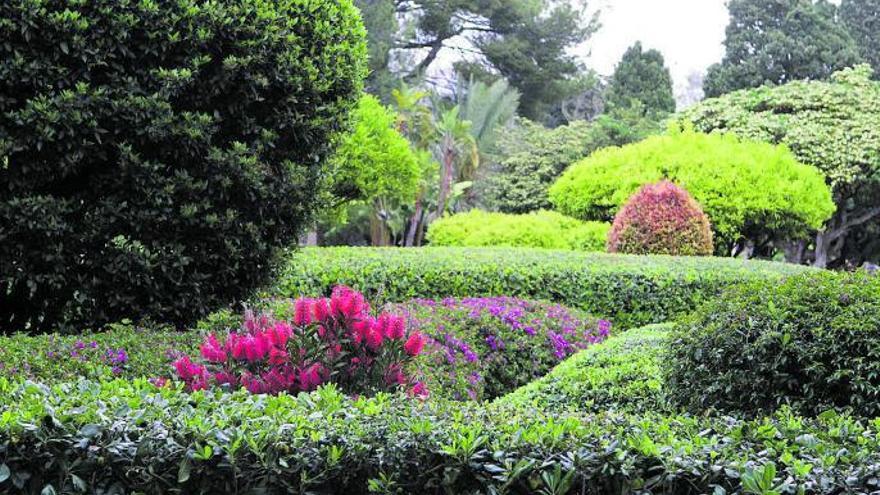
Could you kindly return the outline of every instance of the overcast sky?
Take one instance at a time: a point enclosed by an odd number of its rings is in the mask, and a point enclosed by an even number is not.
[[[590,9],[600,9],[600,30],[587,42],[582,51],[588,66],[605,75],[610,74],[626,49],[636,41],[641,41],[646,48],[655,48],[663,54],[677,89],[686,84],[688,75],[693,72],[702,72],[710,65],[721,60],[724,50],[722,43],[728,15],[724,0],[587,0]]]

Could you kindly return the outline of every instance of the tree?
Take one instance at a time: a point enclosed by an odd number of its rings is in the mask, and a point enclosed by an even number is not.
[[[875,78],[880,76],[880,0],[843,0],[839,9],[840,18],[854,40],[863,59],[872,66]]]
[[[363,95],[353,115],[354,130],[342,139],[333,160],[334,166],[333,180],[336,196],[345,201],[355,200],[362,201],[372,206],[372,214],[370,218],[372,244],[376,246],[388,245],[390,240],[387,225],[388,217],[386,203],[407,202],[415,200],[422,172],[420,159],[406,138],[397,132],[398,117],[394,112],[384,106],[372,95]]]
[[[500,137],[495,161],[483,183],[478,186],[478,193],[485,207],[507,213],[524,213],[552,207],[546,192],[550,186],[568,166],[603,147],[623,145],[640,140],[661,130],[655,121],[645,118],[639,106],[601,116],[593,122],[577,121],[551,129],[522,118]]]
[[[391,51],[394,45],[398,29],[398,23],[396,17],[396,9],[394,0],[354,0],[354,4],[362,13],[364,23],[367,28],[368,64],[369,72],[365,82],[365,90],[387,103],[392,91],[398,85],[398,79],[386,69],[391,62]]]
[[[706,132],[716,131],[733,132],[745,138],[783,144],[790,148],[800,161],[815,167],[823,173],[834,194],[837,211],[828,223],[817,233],[812,248],[807,242],[798,242],[789,247],[788,260],[795,262],[812,261],[816,266],[841,265],[846,261],[841,255],[850,232],[869,222],[876,222],[880,216],[880,206],[876,203],[880,194],[880,127],[880,84],[870,80],[871,70],[867,65],[835,73],[830,82],[793,82],[782,86],[739,91],[719,98],[706,100],[683,113],[682,120],[693,123],[696,129]]]
[[[726,30],[726,54],[721,63],[709,67],[705,82],[705,92],[708,97],[718,96],[739,89],[782,84],[801,79],[826,80],[834,71],[854,65],[860,61],[856,44],[846,29],[836,18],[836,7],[825,0],[731,0],[728,5],[730,13],[730,22]]]
[[[220,2],[41,2],[10,0],[0,3],[0,207],[0,331],[75,330],[119,320],[148,318],[184,325],[222,306],[246,297],[266,281],[282,247],[290,246],[317,206],[316,197],[333,136],[346,126],[348,113],[360,93],[366,66],[365,36],[359,15],[350,1],[270,2],[231,0]]]
[[[659,115],[671,113],[675,110],[675,100],[673,96],[672,81],[669,71],[665,66],[662,54],[654,49],[643,51],[641,42],[637,42],[624,53],[621,60],[615,68],[608,90],[607,104],[612,108],[627,108],[633,106],[634,101],[640,103],[646,115]]]
[[[692,194],[709,217],[715,237],[716,251],[723,254],[737,254],[753,247],[760,253],[775,241],[797,238],[822,225],[835,211],[830,190],[825,184],[821,173],[813,167],[799,163],[791,152],[782,146],[742,140],[731,134],[701,134],[688,129],[671,128],[667,134],[648,138],[638,143],[602,149],[570,167],[550,189],[550,200],[561,213],[587,220],[607,221],[612,219],[622,205],[643,185],[666,179],[684,188]]]
[[[579,73],[581,69],[570,49],[586,40],[597,27],[596,21],[585,22],[580,11],[567,3],[548,0],[491,0],[475,2],[471,0],[393,0],[394,14],[387,14],[387,3],[380,0],[361,0],[368,31],[385,32],[388,18],[393,16],[397,25],[390,55],[373,58],[376,64],[386,61],[384,68],[373,67],[374,78],[381,79],[380,72],[385,71],[411,81],[427,73],[443,49],[464,51],[471,61],[458,64],[458,70],[468,78],[472,75],[485,76],[484,83],[499,77],[505,78],[523,95],[520,107],[521,114],[535,118],[543,117],[548,108],[565,96],[566,81]],[[383,44],[387,38],[383,35],[376,35]]]

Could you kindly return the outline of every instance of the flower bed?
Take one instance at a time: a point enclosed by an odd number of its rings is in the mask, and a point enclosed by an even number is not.
[[[592,318],[580,311],[569,309],[557,304],[530,301],[511,297],[491,297],[487,298],[448,298],[440,300],[417,299],[404,304],[390,306],[392,310],[404,314],[410,326],[416,328],[429,337],[425,355],[413,364],[423,371],[429,388],[457,400],[468,399],[474,400],[489,399],[502,395],[544,374],[553,366],[575,352],[605,339],[610,333],[610,322]]]

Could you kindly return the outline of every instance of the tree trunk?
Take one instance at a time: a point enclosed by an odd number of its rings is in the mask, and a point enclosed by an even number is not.
[[[404,243],[405,247],[411,247],[415,246],[416,234],[417,231],[421,222],[422,212],[423,209],[422,202],[424,190],[420,189],[419,193],[416,200],[414,208],[414,212],[410,219],[410,223]]]
[[[804,261],[807,241],[803,240],[799,240],[795,241],[787,241],[782,243],[782,248],[786,262],[797,264],[802,264]]]
[[[378,247],[390,245],[390,232],[389,232],[385,221],[382,215],[380,206],[378,202],[374,203],[372,214],[370,216],[370,230],[371,244]]]
[[[440,187],[438,195],[438,200],[437,209],[435,214],[435,218],[441,218],[446,208],[446,204],[451,188],[453,169],[455,157],[454,144],[451,139],[447,137],[444,141],[444,145],[442,161],[442,167],[440,181]]]

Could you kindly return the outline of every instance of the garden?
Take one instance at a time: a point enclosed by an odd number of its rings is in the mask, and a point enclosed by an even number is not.
[[[725,59],[706,74],[706,99],[678,110],[661,53],[633,45],[608,80],[578,65],[566,52],[600,27],[569,6],[546,2],[287,0],[10,0],[0,4],[0,493],[27,494],[663,494],[762,495],[880,493],[880,149],[880,84],[872,67],[872,33],[847,22],[873,0],[845,0],[839,8],[807,0],[789,0],[804,22],[791,26],[789,14],[753,56],[791,60],[772,40],[808,34],[817,22],[836,36],[808,38],[810,43],[850,43],[829,63],[790,65],[774,80],[756,60],[732,60],[745,17],[769,14],[754,0],[731,0]],[[451,93],[432,87],[428,70],[456,29],[483,58],[459,60]],[[409,44],[425,58],[406,65]]]

